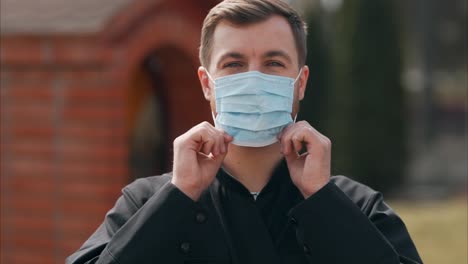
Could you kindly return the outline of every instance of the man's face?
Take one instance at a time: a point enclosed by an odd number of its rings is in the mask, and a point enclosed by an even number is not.
[[[298,75],[300,70],[298,63],[298,54],[291,28],[287,21],[282,16],[273,16],[265,21],[245,26],[234,25],[222,20],[217,26],[213,35],[210,64],[206,68],[214,79],[233,74],[251,71],[258,71],[267,74],[290,77],[295,79]],[[214,96],[214,84],[210,82],[204,69],[200,67],[199,76],[205,97],[210,103],[213,112],[216,112]],[[298,103],[303,97],[308,75],[308,68],[305,66],[295,86],[293,116],[295,116],[298,110]]]

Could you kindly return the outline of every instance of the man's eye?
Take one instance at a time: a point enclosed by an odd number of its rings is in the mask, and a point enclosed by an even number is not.
[[[224,63],[223,68],[233,68],[242,67],[242,64],[239,62],[230,62],[225,64]]]
[[[275,61],[271,61],[267,63],[267,66],[280,67],[284,67],[284,64],[280,63],[282,62]]]

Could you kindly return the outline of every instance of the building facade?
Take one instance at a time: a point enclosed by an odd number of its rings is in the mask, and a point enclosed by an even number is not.
[[[63,263],[66,256],[76,250],[101,222],[104,215],[113,205],[122,187],[138,177],[159,173],[169,169],[172,157],[171,146],[174,138],[194,125],[211,117],[209,107],[202,95],[196,72],[198,65],[198,49],[201,24],[206,13],[217,1],[170,0],[152,1],[109,0],[101,1],[66,1],[2,0],[0,49],[1,61],[0,79],[1,117],[1,263]]]

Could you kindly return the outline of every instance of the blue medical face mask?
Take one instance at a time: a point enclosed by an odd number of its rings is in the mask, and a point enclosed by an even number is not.
[[[288,124],[294,122],[291,117],[294,95],[294,85],[303,70],[301,70],[296,79],[282,76],[272,75],[265,74],[257,71],[253,71],[220,77],[215,80],[213,80],[207,71],[208,78],[215,84],[215,95],[217,116],[213,117],[216,127],[221,129],[233,137],[232,143],[236,145],[250,147],[263,147],[277,142],[277,136]]]

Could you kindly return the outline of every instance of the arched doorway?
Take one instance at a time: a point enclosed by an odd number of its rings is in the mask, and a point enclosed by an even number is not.
[[[205,14],[218,0],[199,1],[177,0],[157,1],[133,2],[113,18],[103,32],[101,39],[113,53],[110,75],[117,79],[126,96],[124,104],[128,106],[124,111],[126,118],[126,139],[123,143],[127,145],[128,176],[122,180],[128,182],[138,178],[162,173],[171,170],[172,154],[172,143],[175,138],[199,122],[211,119],[209,107],[202,94],[196,72],[198,65],[198,49],[201,27]]]
[[[172,160],[172,143],[175,138],[186,131],[191,127],[205,119],[210,110],[207,101],[204,107],[200,107],[200,102],[204,101],[196,73],[197,67],[184,52],[172,46],[166,46],[154,50],[146,56],[135,73],[131,83],[128,99],[129,155],[129,170],[131,175],[130,180],[137,178],[160,174],[171,170]]]

